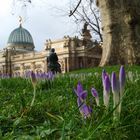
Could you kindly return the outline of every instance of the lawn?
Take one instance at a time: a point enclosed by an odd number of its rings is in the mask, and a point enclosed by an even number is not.
[[[65,74],[59,74],[55,76],[53,80],[46,80],[42,78],[37,79],[33,84],[30,78],[22,78],[18,77],[14,78],[1,78],[0,81],[0,139],[3,140],[133,140],[140,140],[140,66],[125,66],[126,76],[126,83],[125,88],[122,99],[122,107],[120,117],[116,120],[114,120],[114,113],[116,108],[113,107],[113,95],[110,91],[110,99],[108,108],[105,107],[103,101],[103,93],[102,74],[102,70],[105,69],[110,76],[113,71],[116,72],[117,78],[119,74],[120,66],[107,66],[109,67],[99,68],[100,67],[95,68],[85,69],[79,70]],[[89,117],[83,117],[80,112],[77,102],[77,96],[74,91],[76,88],[78,82],[80,82],[85,90],[87,91],[86,104],[92,108],[92,111]],[[98,93],[100,104],[99,106],[96,105],[96,101],[91,92],[92,86],[96,89]],[[32,105],[31,104],[32,100],[35,92],[35,99]]]

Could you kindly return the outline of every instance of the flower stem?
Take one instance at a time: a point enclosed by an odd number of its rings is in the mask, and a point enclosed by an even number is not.
[[[36,91],[36,86],[32,86],[34,87],[33,96],[30,107],[32,107],[34,103],[35,99]]]

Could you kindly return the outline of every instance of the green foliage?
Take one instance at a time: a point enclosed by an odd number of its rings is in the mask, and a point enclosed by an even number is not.
[[[94,86],[97,90],[99,94],[101,105],[102,103],[102,92],[103,90],[101,78],[101,73],[103,68],[96,68],[81,70],[66,74],[57,75],[53,81],[39,81],[36,90],[36,98],[31,109],[30,105],[33,95],[33,87],[30,80],[19,78],[4,79],[0,79],[0,139],[5,140],[10,140],[14,139],[21,140],[45,140],[43,139],[52,140],[58,140],[56,139],[65,140],[107,140],[122,140],[126,139],[130,140],[133,139],[138,140],[140,137],[140,93],[140,87],[139,89],[140,81],[140,66],[135,66],[131,67],[126,65],[127,83],[124,97],[122,103],[122,111],[120,121],[114,124],[113,117],[112,102],[110,102],[110,108],[108,112],[106,112],[104,106],[97,107],[95,101],[90,92],[91,87]],[[88,91],[88,100],[87,102],[93,109],[92,117],[86,120],[82,118],[77,105],[77,98],[73,90],[76,86],[78,81],[80,81],[85,89]],[[111,67],[104,67],[110,75],[112,71],[119,72],[119,66],[115,66]]]

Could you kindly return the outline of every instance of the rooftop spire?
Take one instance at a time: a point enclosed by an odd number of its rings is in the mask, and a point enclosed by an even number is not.
[[[19,19],[20,27],[22,27],[23,20],[21,16],[19,16]]]

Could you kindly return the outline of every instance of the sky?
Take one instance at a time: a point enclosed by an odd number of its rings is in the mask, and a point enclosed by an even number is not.
[[[27,5],[26,9],[22,4],[17,2],[13,3],[14,0],[0,0],[1,1],[0,8],[0,50],[7,46],[6,45],[10,34],[15,28],[19,27],[19,16],[23,16],[23,24],[22,26],[28,30],[31,34],[33,38],[36,50],[43,50],[44,46],[45,40],[49,39],[53,40],[60,39],[65,35],[73,36],[78,35],[77,31],[77,27],[74,23],[72,19],[67,14],[68,10],[69,12],[70,4],[69,2],[73,0],[32,0],[31,4]]]

